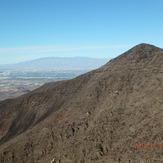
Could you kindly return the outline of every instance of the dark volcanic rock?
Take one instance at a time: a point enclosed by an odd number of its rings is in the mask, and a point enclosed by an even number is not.
[[[80,162],[86,163],[90,162],[131,163],[139,163],[137,162],[151,163],[155,162],[159,163],[163,163],[162,147],[163,149],[163,122],[162,118],[163,114],[163,50],[154,46],[146,44],[141,44],[134,47],[125,53],[107,63],[107,64],[93,71],[89,72],[74,79],[46,84],[38,89],[16,99],[0,102],[0,162],[5,163],[41,163],[60,162],[71,163]]]

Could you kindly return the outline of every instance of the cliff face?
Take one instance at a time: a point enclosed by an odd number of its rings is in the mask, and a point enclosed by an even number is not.
[[[163,119],[162,121],[163,112],[163,50],[154,46],[146,44],[141,44],[134,47],[125,53],[114,59],[98,69],[87,73],[71,80],[46,84],[38,89],[25,95],[13,100],[7,100],[0,103],[0,162],[5,163],[47,163],[60,161],[61,162],[100,162],[123,162],[128,163],[141,161],[148,162],[163,162],[162,152],[163,144]]]

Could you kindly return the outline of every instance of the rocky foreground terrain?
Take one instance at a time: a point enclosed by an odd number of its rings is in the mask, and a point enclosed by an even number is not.
[[[118,57],[110,61],[105,65],[95,70],[70,80],[49,83],[27,94],[11,100],[7,100],[0,102],[0,163],[103,163],[163,163],[163,50],[154,46],[146,44],[139,44]]]

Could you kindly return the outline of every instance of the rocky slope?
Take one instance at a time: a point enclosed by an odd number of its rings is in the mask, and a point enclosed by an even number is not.
[[[55,163],[59,162],[66,163],[87,163],[91,162],[122,163],[151,163],[155,162],[159,163],[163,163],[163,87],[163,50],[154,46],[146,44],[141,44],[134,47],[125,53],[114,59],[98,69],[87,73],[71,80],[49,83],[31,92],[16,99],[0,102],[0,162],[5,163]]]

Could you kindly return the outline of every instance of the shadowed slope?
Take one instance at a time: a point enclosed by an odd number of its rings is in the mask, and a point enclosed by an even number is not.
[[[26,95],[20,97],[14,100],[8,100],[0,103],[0,120],[1,144],[1,162],[8,163],[13,162],[38,163],[48,163],[53,159],[57,161],[68,162],[108,162],[110,159],[112,163],[120,161],[128,162],[135,161],[136,162],[141,161],[148,162],[156,160],[161,163],[162,159],[162,150],[159,145],[163,143],[163,128],[162,113],[163,107],[163,50],[151,45],[145,44],[141,44],[134,47],[125,53],[114,59],[105,65],[98,69],[85,74],[71,80],[46,84],[40,88]],[[135,148],[137,144],[157,144],[157,147],[152,147],[147,149],[141,148]]]

